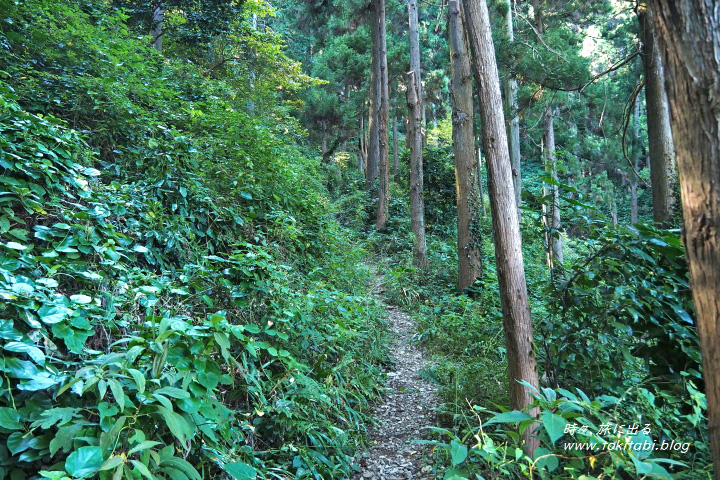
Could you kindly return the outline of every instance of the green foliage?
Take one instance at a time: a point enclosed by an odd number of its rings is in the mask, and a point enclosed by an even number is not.
[[[447,459],[448,468],[444,478],[468,479],[473,478],[530,478],[587,480],[605,478],[635,478],[640,479],[663,478],[712,478],[709,468],[693,464],[692,450],[703,447],[683,439],[668,437],[645,417],[627,415],[622,406],[626,399],[604,395],[591,400],[581,389],[574,390],[544,388],[542,392],[536,392],[534,406],[540,411],[537,418],[519,410],[494,414],[481,406],[472,407],[476,423],[461,437],[446,429],[433,429],[449,439],[450,443],[437,440],[431,441]],[[531,457],[524,451],[521,436],[528,430],[538,437],[541,444]]]
[[[0,92],[0,309],[4,314],[0,322],[0,478],[197,478],[223,476],[238,478],[346,478],[351,470],[351,457],[368,422],[368,402],[377,396],[384,341],[380,310],[363,296],[368,273],[361,265],[362,250],[349,244],[348,234],[331,219],[317,164],[282,136],[300,131],[282,106],[263,112],[272,122],[251,117],[244,111],[250,94],[240,84],[214,77],[193,64],[161,57],[128,33],[125,14],[99,5],[38,1],[1,3],[9,18],[0,27],[5,72]],[[258,67],[258,100],[279,102],[281,95],[265,95],[289,78],[261,81]],[[282,62],[279,47],[267,38],[266,54]]]

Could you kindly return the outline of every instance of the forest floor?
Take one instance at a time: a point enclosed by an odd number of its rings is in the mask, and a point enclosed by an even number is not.
[[[410,479],[416,480],[436,478],[432,472],[433,468],[426,462],[430,453],[430,446],[413,443],[423,437],[423,428],[437,424],[435,411],[439,404],[436,385],[421,376],[421,372],[426,369],[427,363],[422,351],[413,338],[415,331],[415,323],[408,314],[392,306],[387,306],[392,338],[391,357],[395,367],[388,372],[387,393],[383,402],[378,404],[375,409],[375,415],[378,425],[371,430],[369,439],[370,449],[356,460],[361,472],[352,476],[353,480],[370,479],[396,480]],[[383,291],[381,280],[376,280],[373,284],[375,296],[381,300]]]

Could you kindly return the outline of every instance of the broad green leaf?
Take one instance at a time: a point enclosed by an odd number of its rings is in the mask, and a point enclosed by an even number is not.
[[[45,364],[45,354],[37,347],[23,343],[14,341],[6,343],[3,347],[4,349],[13,352],[22,353],[26,353],[33,361],[41,366]]]
[[[164,419],[167,426],[170,431],[180,442],[183,446],[187,443],[188,432],[192,432],[192,428],[187,423],[185,419],[180,415],[164,407],[160,406],[157,409]]]
[[[564,435],[565,426],[569,423],[564,418],[556,414],[544,410],[540,417],[544,427],[548,434],[553,445],[558,439]]]
[[[43,323],[49,324],[53,324],[58,323],[64,320],[73,311],[65,307],[59,306],[55,306],[45,305],[38,310],[38,315]]]
[[[22,339],[23,335],[18,331],[14,327],[13,321],[8,319],[0,319],[0,338],[5,339],[3,340],[17,341]]]
[[[156,477],[150,472],[146,465],[141,462],[137,460],[131,460],[130,462],[132,463],[136,470],[149,480],[155,480]]]
[[[238,461],[224,464],[223,467],[228,474],[232,476],[236,480],[255,480],[257,473],[255,468],[243,462]]]
[[[177,469],[185,473],[190,479],[195,480],[200,480],[202,478],[193,465],[184,459],[172,456],[174,457],[165,458],[161,461],[160,465],[164,467],[169,466]]]
[[[101,471],[110,470],[117,467],[125,462],[125,457],[118,455],[113,455],[104,462],[99,469]]]
[[[451,448],[450,450],[452,466],[454,467],[465,461],[467,457],[468,453],[468,449],[466,445],[461,444],[455,440],[451,440]]]
[[[108,384],[121,412],[125,411],[124,410],[125,404],[125,395],[122,387],[119,382],[113,379],[109,379]]]
[[[103,465],[102,451],[100,447],[94,446],[84,446],[72,452],[65,461],[65,467],[66,471],[76,478],[80,478],[85,477],[97,471]]]
[[[88,304],[92,302],[92,297],[82,294],[77,294],[75,295],[71,295],[70,298],[71,302],[79,304]]]
[[[164,387],[159,389],[158,389],[153,392],[155,394],[159,394],[170,397],[178,399],[190,398],[190,394],[186,391],[175,387]]]
[[[533,417],[527,413],[515,410],[516,411],[512,411],[498,414],[489,419],[484,425],[490,425],[496,423],[516,423],[525,421],[533,419]]]
[[[22,452],[26,450],[30,447],[30,442],[33,438],[32,434],[18,431],[11,433],[7,438],[6,446],[12,455],[15,455]]]
[[[128,372],[132,377],[135,382],[137,389],[139,393],[143,393],[145,390],[146,380],[144,375],[139,370],[135,369],[128,369]]]
[[[468,474],[465,470],[458,469],[453,468],[446,471],[443,477],[443,480],[469,480]]]
[[[551,472],[555,470],[559,466],[559,462],[557,457],[551,452],[545,448],[541,447],[536,449],[534,454],[535,462],[535,466],[538,468],[547,468]]]
[[[132,455],[132,454],[146,450],[162,444],[161,442],[147,440],[142,442],[128,451],[128,455]]]
[[[20,414],[15,410],[11,408],[5,407],[0,407],[0,424],[3,428],[13,430],[17,430],[23,427],[20,421]]]
[[[40,427],[44,429],[48,429],[55,425],[61,426],[72,420],[76,414],[80,412],[80,408],[61,407],[43,411],[40,416],[40,419],[33,422],[32,427]]]

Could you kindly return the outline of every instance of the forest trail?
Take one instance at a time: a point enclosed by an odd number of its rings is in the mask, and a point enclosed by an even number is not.
[[[394,338],[391,347],[391,355],[395,368],[388,373],[388,392],[382,404],[378,404],[375,410],[375,416],[380,425],[370,430],[370,448],[356,461],[362,472],[352,475],[353,480],[369,479],[398,480],[411,479],[416,480],[434,478],[431,468],[425,464],[424,460],[429,452],[429,446],[412,443],[423,436],[422,428],[435,424],[436,417],[435,410],[439,404],[436,385],[428,380],[421,378],[420,372],[426,368],[426,361],[421,350],[412,338],[415,331],[415,324],[412,318],[405,312],[392,306],[387,306],[391,331]],[[374,295],[382,300],[382,284],[377,280],[374,284]]]

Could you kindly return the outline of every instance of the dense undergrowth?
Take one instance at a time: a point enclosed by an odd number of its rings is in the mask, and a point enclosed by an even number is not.
[[[368,423],[368,402],[379,394],[380,365],[385,362],[382,311],[364,295],[367,278],[363,250],[333,218],[319,164],[288,139],[301,134],[278,87],[309,82],[264,33],[241,28],[245,41],[266,42],[253,61],[254,86],[249,90],[245,79],[206,69],[201,59],[162,57],[127,27],[127,15],[103,2],[1,1],[0,33],[0,259],[0,478],[173,478],[347,478],[353,454]],[[259,81],[263,66],[288,65],[283,77]],[[248,115],[248,101],[263,114]]]
[[[534,204],[543,200],[528,196],[523,214],[524,254],[535,328],[535,351],[542,380],[536,403],[542,413],[537,423],[526,412],[508,412],[506,356],[489,219],[482,219],[484,274],[466,294],[457,294],[455,240],[452,204],[432,201],[453,185],[449,175],[436,186],[430,182],[428,197],[439,221],[429,221],[428,253],[430,265],[424,270],[412,264],[409,224],[400,222],[376,241],[381,259],[387,266],[386,284],[390,300],[412,312],[418,321],[417,337],[433,355],[432,367],[425,373],[440,384],[443,401],[440,427],[433,427],[438,463],[437,473],[447,479],[480,478],[614,479],[657,478],[711,478],[701,366],[684,250],[677,230],[660,230],[642,223],[631,227],[614,227],[572,188],[572,202],[563,203],[564,216],[578,215],[568,221],[579,234],[565,239],[565,264],[550,275],[545,262],[544,230]],[[531,459],[524,453],[519,434],[528,428],[536,429],[542,444]],[[403,206],[396,203],[398,218],[408,218]],[[434,151],[427,162],[444,161]],[[627,447],[627,442],[657,447]],[[398,238],[406,238],[408,245],[398,245]],[[430,171],[441,171],[441,167],[429,165]],[[594,442],[596,451],[584,450]]]

